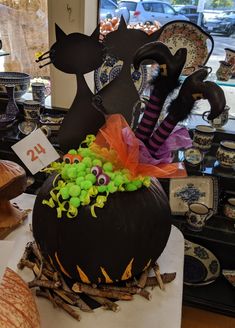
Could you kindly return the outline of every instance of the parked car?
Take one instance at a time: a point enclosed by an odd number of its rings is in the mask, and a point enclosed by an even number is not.
[[[228,36],[232,35],[235,31],[235,14],[231,13],[232,12],[225,11],[225,12],[218,14],[212,18],[204,16],[204,29],[209,33],[217,33],[222,34]]]
[[[118,5],[119,8],[124,7],[128,9],[130,14],[130,18],[129,22],[130,24],[143,23],[149,22],[154,24],[154,21],[158,21],[162,25],[174,20],[185,20],[190,21],[187,17],[176,12],[174,8],[168,3],[160,1],[144,1],[146,0],[141,1],[131,0],[133,1],[127,0],[121,0]]]
[[[116,17],[120,18],[121,16],[122,15],[127,23],[128,23],[130,17],[129,10],[126,8],[125,7],[119,8],[117,4],[117,0],[100,0],[99,9],[99,19],[100,21],[104,21],[105,19],[109,19],[115,17]]]
[[[180,5],[176,6],[173,6],[174,8],[178,13],[183,15],[187,17],[192,22],[196,24],[197,24],[198,20],[199,14],[197,11],[197,6],[191,5]]]

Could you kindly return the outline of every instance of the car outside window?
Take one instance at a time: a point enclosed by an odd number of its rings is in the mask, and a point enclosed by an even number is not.
[[[131,2],[126,1],[124,2],[120,1],[119,4],[119,8],[124,7],[125,7],[130,11],[136,11],[136,9],[137,3],[130,1]]]
[[[175,13],[175,12],[169,5],[165,4],[163,4],[164,12],[164,13],[174,15]]]
[[[101,8],[110,9],[114,9],[112,10],[116,9],[117,6],[113,3],[108,0],[102,0],[101,3]]]
[[[144,10],[148,12],[151,11],[151,4],[149,3],[142,3]]]
[[[161,3],[152,3],[152,11],[155,12],[163,13],[163,8]]]

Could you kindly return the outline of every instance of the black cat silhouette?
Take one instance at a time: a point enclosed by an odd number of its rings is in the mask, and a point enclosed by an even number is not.
[[[52,46],[48,52],[43,54],[38,60],[39,61],[50,58],[50,62],[44,65],[51,63],[58,69],[69,74],[76,74],[77,82],[77,92],[74,100],[70,108],[63,121],[58,135],[58,139],[61,149],[66,152],[70,149],[75,148],[75,150],[88,134],[96,134],[105,121],[103,114],[95,109],[92,105],[92,98],[94,95],[88,86],[83,75],[98,68],[103,63],[104,53],[104,48],[101,42],[99,42],[99,25],[95,30],[90,37],[80,33],[73,33],[66,35],[57,24],[56,27],[56,41]],[[45,57],[46,53],[50,56]],[[66,97],[66,92],[64,96]]]
[[[134,84],[131,74],[131,66],[135,52],[142,46],[147,43],[157,40],[160,34],[160,29],[150,35],[141,30],[133,29],[128,29],[123,17],[122,16],[117,30],[106,35],[104,42],[106,53],[112,57],[118,58],[123,61],[123,65],[120,74],[107,85],[97,92],[94,98],[94,102],[98,108],[105,110],[106,114],[121,113],[130,125],[132,118],[132,112],[134,106],[140,98],[137,90]]]

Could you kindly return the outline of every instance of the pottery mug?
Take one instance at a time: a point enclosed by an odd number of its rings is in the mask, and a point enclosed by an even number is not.
[[[235,49],[227,48],[225,48],[226,56],[225,61],[232,65],[232,76],[235,76]]]
[[[50,89],[48,88],[46,88],[45,84],[40,82],[35,82],[31,84],[32,90],[32,92],[33,100],[36,101],[40,102],[42,106],[45,106],[45,100],[50,94]]]
[[[229,218],[235,219],[235,198],[228,198],[227,201],[224,206],[224,215]]]
[[[26,100],[23,102],[23,106],[24,116],[25,120],[34,121],[38,121],[40,117],[41,106],[40,102],[39,102],[32,100]]]
[[[229,117],[229,113],[230,107],[226,105],[223,111],[219,116],[212,120],[208,120],[207,116],[210,114],[210,111],[208,111],[204,112],[202,116],[203,120],[204,120],[210,123],[211,126],[215,128],[220,128],[225,125],[228,121]]]
[[[219,148],[217,150],[216,154],[216,158],[221,166],[225,168],[233,168],[235,165],[235,141],[229,140],[223,140],[225,141],[221,141],[220,144]]]
[[[209,208],[205,205],[201,203],[195,203],[190,203],[188,206],[188,211],[185,213],[188,226],[189,229],[195,231],[201,231],[205,225],[206,221],[212,216],[214,212],[212,208]]]
[[[216,72],[217,79],[223,81],[228,81],[232,76],[232,65],[229,63],[225,61],[220,61],[220,65],[217,71]]]
[[[208,151],[211,147],[214,136],[215,128],[211,127],[213,126],[201,125],[197,125],[195,128],[193,138],[193,145],[194,147],[199,149],[202,151]]]

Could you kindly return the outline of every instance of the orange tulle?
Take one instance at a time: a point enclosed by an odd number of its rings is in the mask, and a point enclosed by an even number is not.
[[[96,137],[95,143],[91,147],[92,150],[114,164],[116,170],[126,168],[130,171],[132,177],[135,178],[140,175],[143,176],[150,176],[158,178],[168,178],[185,177],[187,174],[183,164],[181,163],[161,164],[155,165],[140,163],[139,160],[139,142],[123,117],[119,114],[109,115],[104,126],[99,131]],[[123,128],[128,128],[129,136],[132,141],[128,144],[123,140],[122,131]]]

